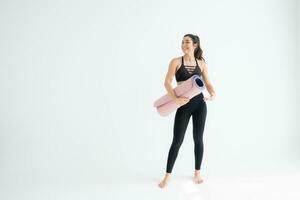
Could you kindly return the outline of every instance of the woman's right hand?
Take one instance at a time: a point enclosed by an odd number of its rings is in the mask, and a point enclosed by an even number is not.
[[[175,103],[181,106],[184,105],[189,102],[190,99],[185,97],[178,97],[175,99]]]

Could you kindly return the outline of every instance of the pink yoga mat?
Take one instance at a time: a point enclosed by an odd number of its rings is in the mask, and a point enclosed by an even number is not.
[[[175,91],[176,96],[185,97],[186,97],[190,99],[199,94],[205,89],[205,85],[203,81],[201,76],[197,75],[194,75],[174,88],[174,93]],[[158,112],[161,116],[167,116],[181,106],[176,103],[171,97],[168,93],[157,99],[154,103],[154,108],[155,106]]]

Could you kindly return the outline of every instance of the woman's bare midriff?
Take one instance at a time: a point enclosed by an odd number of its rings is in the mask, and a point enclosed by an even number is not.
[[[180,81],[176,83],[178,84],[176,85],[180,85],[183,81]]]

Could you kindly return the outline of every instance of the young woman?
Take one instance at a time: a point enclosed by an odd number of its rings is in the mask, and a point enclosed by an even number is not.
[[[168,155],[165,178],[158,184],[161,188],[165,187],[170,179],[172,170],[179,151],[179,149],[183,141],[190,117],[192,116],[193,124],[194,153],[195,159],[195,170],[193,179],[195,183],[201,183],[203,180],[200,175],[200,170],[203,154],[203,135],[207,111],[206,101],[214,99],[216,94],[208,75],[208,71],[205,60],[202,56],[203,52],[200,46],[200,41],[198,35],[186,34],[183,38],[181,47],[184,54],[183,56],[174,58],[170,62],[166,76],[164,85],[169,94],[180,107],[176,111],[173,130],[173,140]],[[206,88],[210,96],[205,98],[202,92],[190,99],[183,97],[177,97],[175,94],[171,84],[174,74],[178,85],[195,74],[202,76]]]

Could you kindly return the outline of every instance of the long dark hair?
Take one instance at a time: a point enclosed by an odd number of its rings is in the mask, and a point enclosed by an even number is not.
[[[197,35],[189,34],[185,34],[184,37],[188,36],[189,37],[191,38],[194,44],[197,44],[197,46],[195,50],[194,51],[194,55],[197,59],[202,60],[205,62],[205,60],[203,56],[203,50],[201,48],[200,44],[200,40],[198,36]]]

